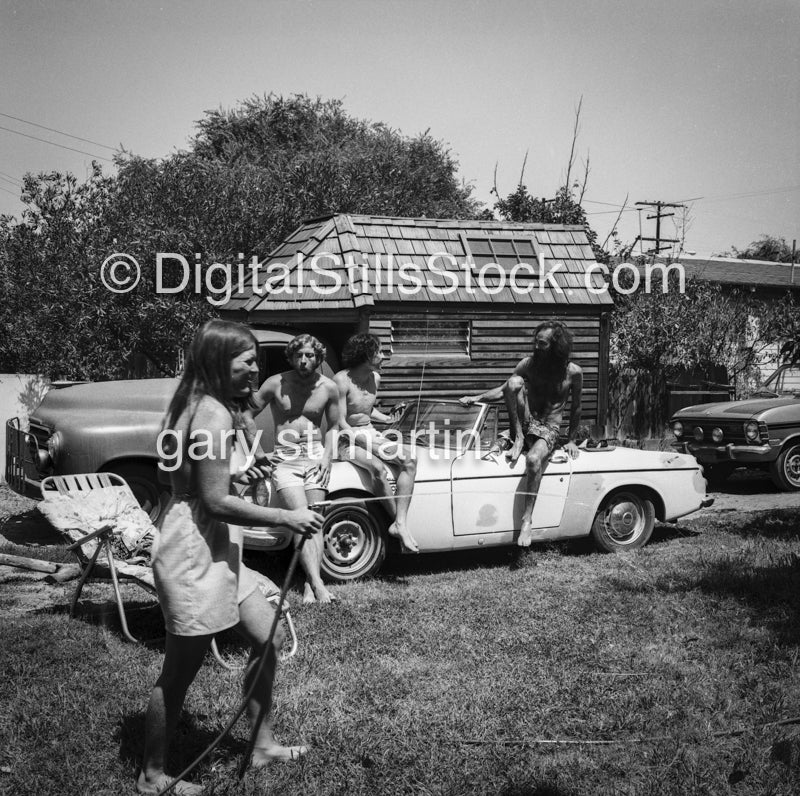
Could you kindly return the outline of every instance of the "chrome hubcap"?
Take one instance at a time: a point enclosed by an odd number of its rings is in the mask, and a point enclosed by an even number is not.
[[[366,543],[366,538],[363,530],[358,522],[348,518],[344,518],[333,523],[325,534],[324,542],[328,559],[336,564],[343,565],[349,564],[363,554]]]
[[[630,541],[642,531],[644,526],[644,516],[640,506],[631,499],[618,502],[611,508],[606,517],[606,527],[609,534],[616,542],[623,542]]]
[[[800,449],[795,448],[790,455],[786,457],[784,467],[785,474],[788,480],[795,484],[800,484]]]

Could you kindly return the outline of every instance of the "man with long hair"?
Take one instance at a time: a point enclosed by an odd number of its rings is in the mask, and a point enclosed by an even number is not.
[[[572,458],[578,457],[578,448],[574,441],[580,424],[583,376],[582,369],[571,360],[573,335],[565,325],[555,320],[540,323],[533,333],[533,353],[519,362],[513,373],[503,385],[476,396],[465,396],[459,400],[464,405],[485,401],[490,402],[504,397],[512,427],[513,443],[506,455],[512,468],[522,453],[523,446],[527,444],[526,465],[525,501],[520,532],[517,543],[521,547],[529,547],[533,539],[532,514],[544,470],[556,445],[567,401],[571,401],[567,444],[563,447]]]
[[[370,474],[378,490],[386,499],[384,505],[393,521],[389,527],[389,533],[399,539],[404,549],[410,552],[418,552],[418,546],[407,526],[407,516],[416,474],[416,458],[397,442],[389,439],[374,428],[371,421],[389,422],[392,418],[379,411],[375,406],[380,380],[380,370],[386,355],[382,352],[380,340],[373,334],[356,334],[348,339],[343,349],[342,358],[345,368],[335,374],[334,379],[339,392],[339,445],[340,455]],[[390,466],[396,478],[394,495],[385,470]]]
[[[272,481],[283,503],[290,509],[305,508],[325,499],[330,471],[338,418],[339,397],[336,385],[319,371],[326,355],[325,347],[313,336],[301,333],[287,344],[285,353],[292,370],[270,376],[251,399],[251,411],[254,416],[269,405],[275,421],[275,448],[270,458],[273,464]],[[319,533],[303,546],[300,562],[306,576],[303,603],[328,603],[336,599],[322,582],[321,567],[324,541]],[[323,417],[327,420],[327,430],[323,444],[321,428]]]

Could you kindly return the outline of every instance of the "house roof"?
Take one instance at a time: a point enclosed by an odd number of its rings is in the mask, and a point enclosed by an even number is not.
[[[600,268],[589,270],[597,262],[583,228],[579,226],[338,214],[306,221],[268,255],[261,265],[257,286],[245,283],[245,291],[222,305],[221,310],[247,313],[310,309],[355,309],[383,302],[431,301],[521,304],[612,305]],[[512,289],[508,269],[519,261],[532,266],[517,270],[517,290]],[[486,266],[488,259],[505,263],[505,274]],[[484,283],[478,281],[483,267]]]
[[[760,287],[800,289],[800,265],[795,272],[791,264],[757,260],[729,258],[713,258],[707,259],[684,255],[674,260],[683,266],[686,277],[705,281],[750,287]]]

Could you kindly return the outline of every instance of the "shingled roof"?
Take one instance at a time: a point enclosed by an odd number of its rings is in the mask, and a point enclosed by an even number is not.
[[[250,287],[220,308],[225,311],[250,313],[310,309],[356,309],[382,302],[462,302],[515,304],[612,305],[598,266],[591,247],[582,226],[572,226],[491,221],[408,218],[337,214],[306,221],[264,259],[257,292]],[[532,278],[527,270],[518,271],[520,290],[516,292],[509,287],[508,271],[518,262],[530,264],[536,273]],[[481,269],[490,262],[498,262],[507,274],[502,278],[496,267],[487,269],[486,290],[479,289],[476,281]],[[423,284],[418,287],[401,276],[401,265],[414,272]],[[314,258],[322,274],[311,271]],[[268,278],[274,283],[268,291],[264,288]]]
[[[792,264],[758,260],[727,258],[715,258],[707,259],[684,255],[674,260],[683,266],[686,277],[711,282],[749,287],[800,289],[800,265],[795,273]]]

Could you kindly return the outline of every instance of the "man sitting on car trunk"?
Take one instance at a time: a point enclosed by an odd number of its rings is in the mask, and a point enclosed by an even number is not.
[[[533,540],[532,514],[544,470],[557,442],[567,400],[571,399],[568,441],[564,448],[573,459],[579,455],[575,440],[580,423],[583,373],[581,368],[570,360],[573,337],[568,328],[560,322],[548,321],[540,324],[533,332],[534,341],[533,354],[521,360],[508,380],[502,385],[477,396],[464,396],[459,400],[465,407],[477,402],[492,402],[504,397],[512,427],[513,445],[506,455],[512,468],[523,451],[523,443],[527,446],[526,465],[525,502],[517,545],[528,548]]]
[[[374,428],[371,421],[390,422],[393,418],[380,412],[375,406],[380,382],[380,372],[383,361],[388,358],[381,350],[380,340],[373,334],[356,334],[346,341],[342,354],[345,368],[334,375],[340,398],[339,423],[340,428],[339,445],[340,455],[370,474],[379,493],[387,498],[384,505],[393,521],[388,529],[389,533],[399,539],[404,549],[410,552],[418,552],[418,546],[407,526],[407,516],[413,490],[417,463],[412,453]],[[386,472],[386,467],[391,467],[395,475],[396,494],[394,494]]]

